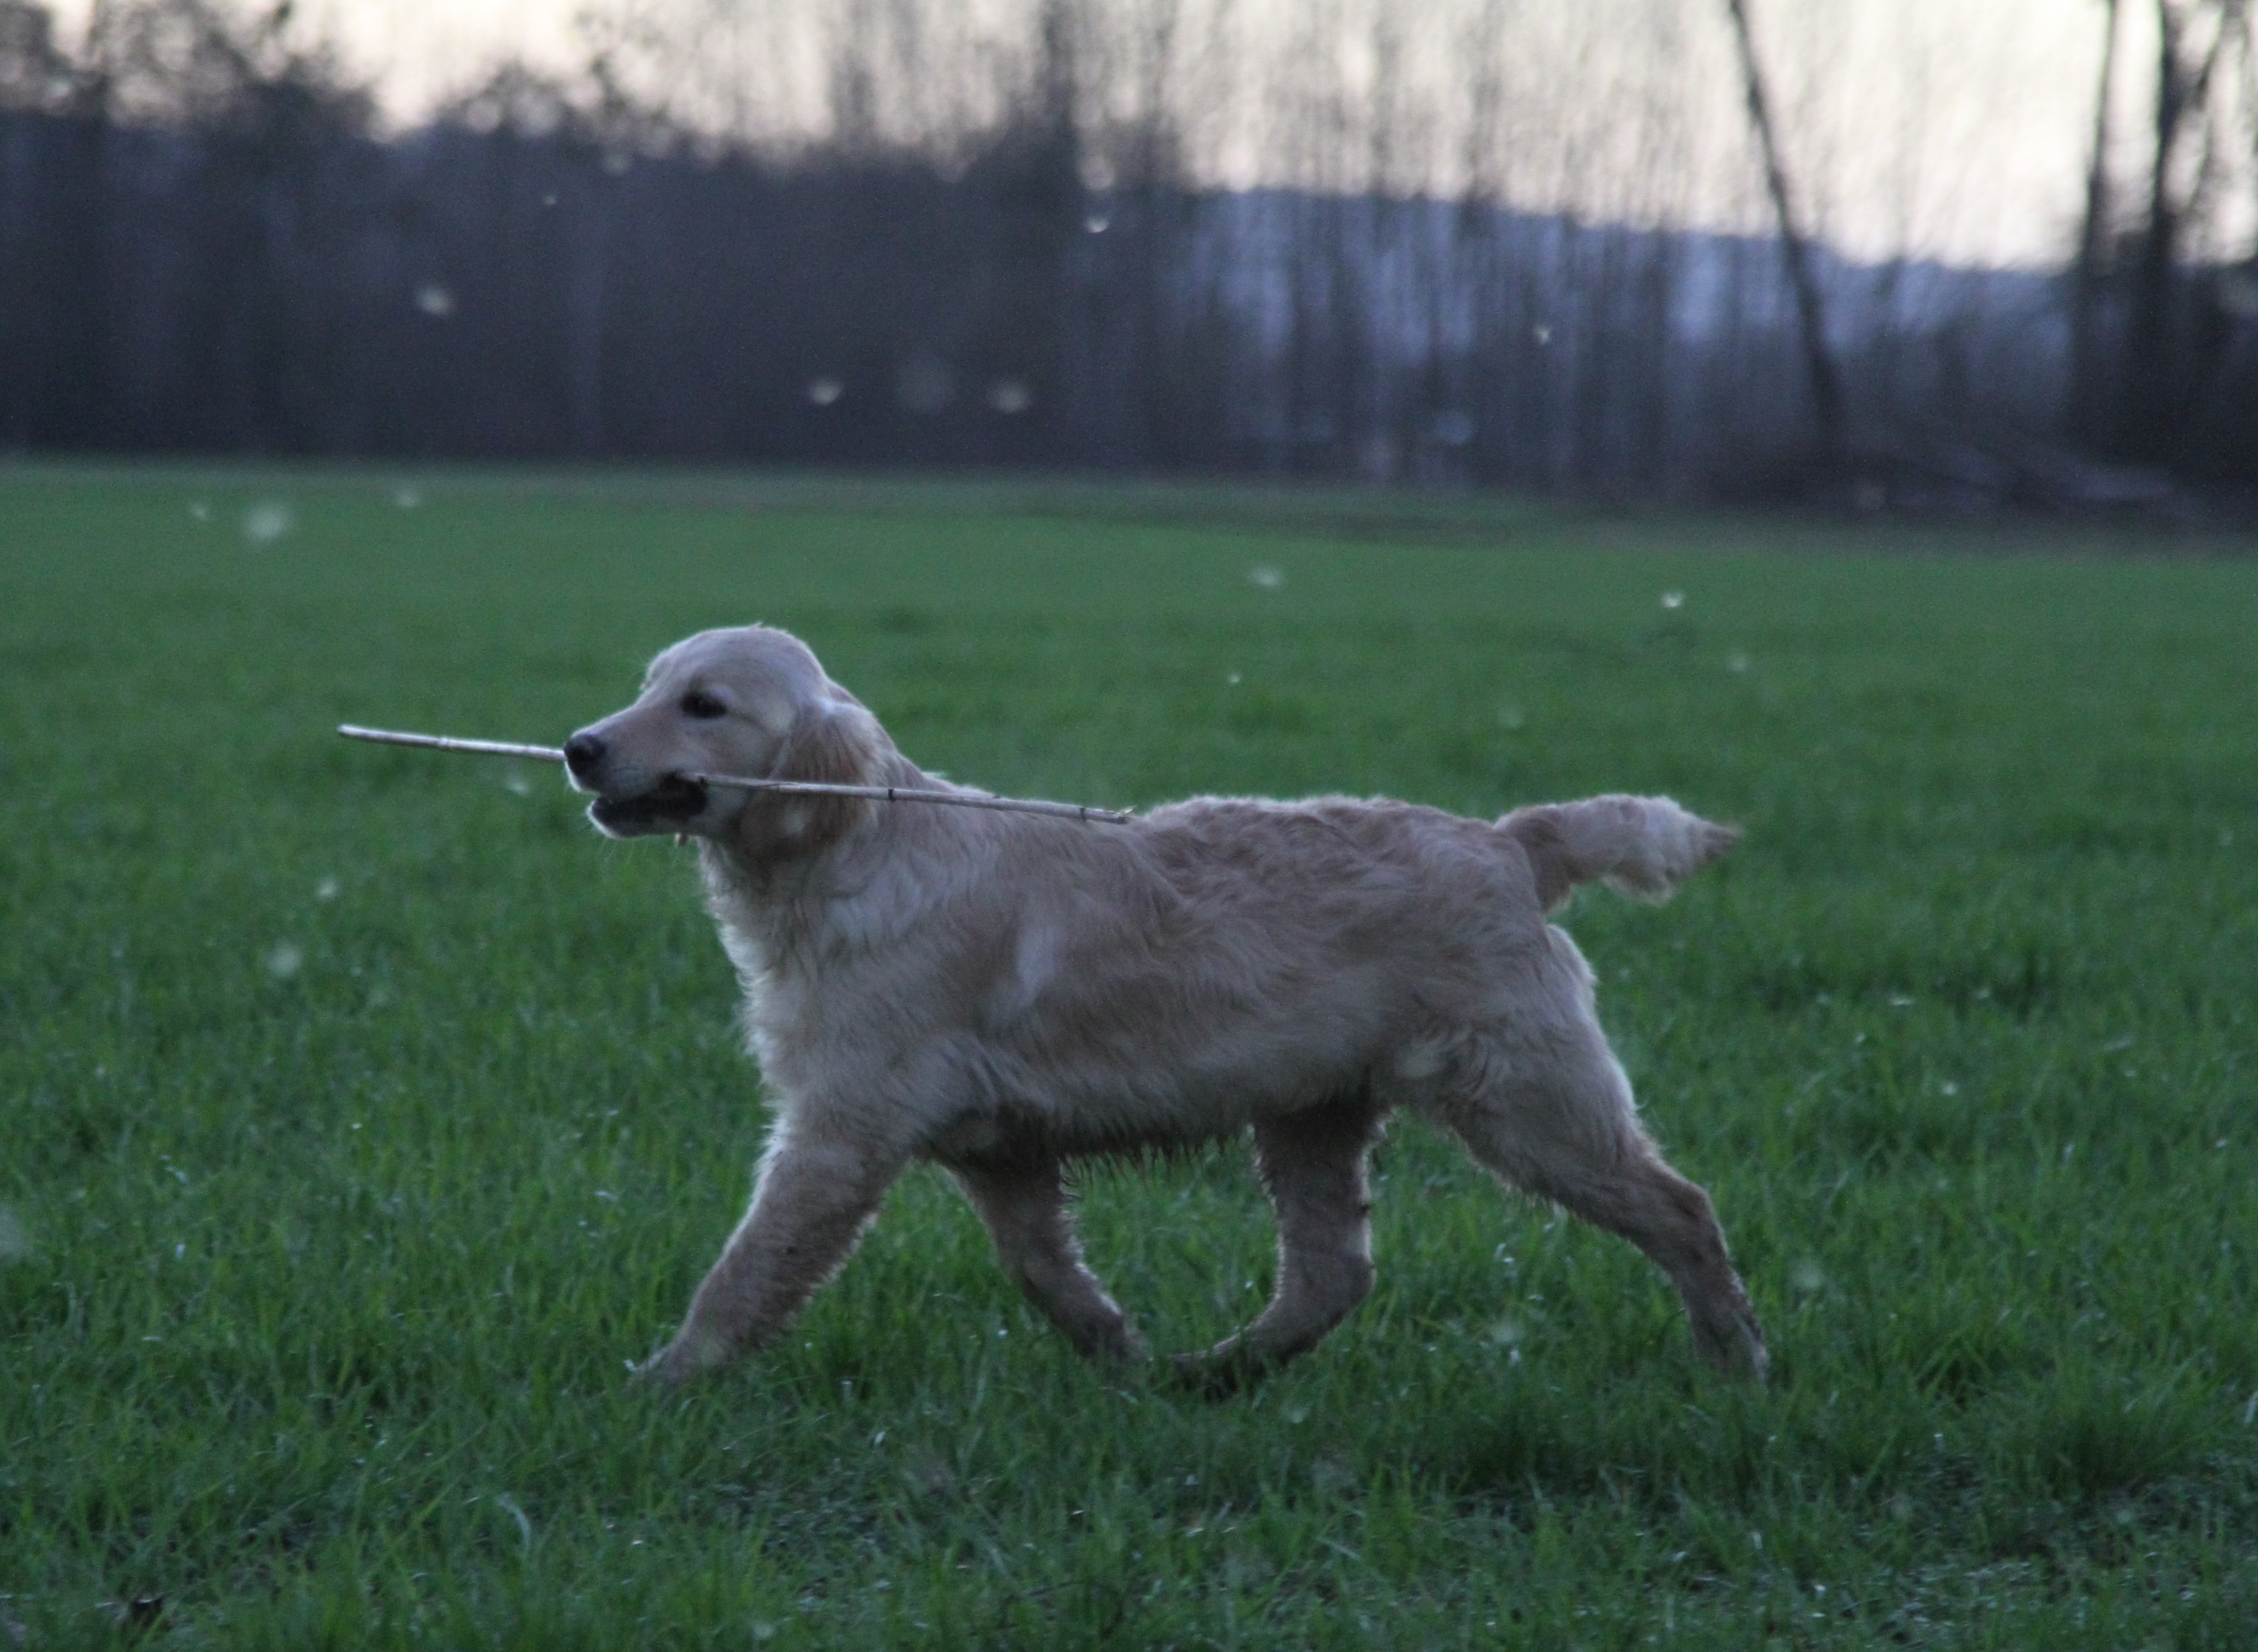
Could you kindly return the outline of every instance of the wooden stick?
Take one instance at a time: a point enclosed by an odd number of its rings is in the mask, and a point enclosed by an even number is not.
[[[916,802],[1075,819],[1084,822],[1129,823],[1133,814],[1084,805],[1043,801],[1013,799],[974,793],[742,777],[686,770],[675,776],[691,783],[731,789],[803,794],[868,798],[892,802]],[[337,734],[349,739],[472,755],[510,756],[559,763],[565,760],[560,748],[374,729],[349,724],[338,726]]]
[[[504,742],[488,741],[382,730],[346,724],[338,726],[337,734],[347,738],[369,741],[477,755],[515,756],[562,764],[565,759],[560,748]]]

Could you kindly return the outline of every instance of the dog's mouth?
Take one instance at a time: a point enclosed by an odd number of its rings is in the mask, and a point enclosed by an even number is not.
[[[704,812],[707,803],[707,789],[704,784],[671,775],[649,790],[631,796],[599,798],[589,808],[591,818],[604,830],[619,833],[668,828],[690,820]]]

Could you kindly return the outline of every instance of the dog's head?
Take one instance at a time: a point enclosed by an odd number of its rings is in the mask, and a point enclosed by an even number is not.
[[[635,704],[574,734],[564,750],[575,788],[595,795],[588,813],[600,831],[617,838],[673,832],[732,842],[763,854],[820,848],[849,832],[867,806],[861,800],[761,792],[705,784],[686,776],[699,774],[851,784],[881,783],[888,742],[870,713],[828,678],[807,647],[783,631],[759,626],[702,632],[671,647],[653,660]]]

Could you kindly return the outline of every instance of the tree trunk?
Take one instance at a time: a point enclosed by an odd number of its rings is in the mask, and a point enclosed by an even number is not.
[[[2091,443],[2105,441],[2099,307],[2100,289],[2107,252],[2110,213],[2108,152],[2118,33],[2119,0],[2105,0],[2105,35],[2084,209],[2072,292],[2070,383],[2065,423],[2072,438]]]
[[[1843,449],[1845,416],[1841,376],[1828,341],[1823,298],[1811,260],[1807,243],[1797,220],[1792,194],[1770,111],[1770,103],[1749,18],[1746,0],[1727,0],[1743,72],[1746,104],[1765,162],[1767,188],[1775,212],[1785,260],[1796,301],[1806,371],[1822,459],[1832,464]]]

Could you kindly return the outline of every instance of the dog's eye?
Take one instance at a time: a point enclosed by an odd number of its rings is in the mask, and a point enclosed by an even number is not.
[[[696,691],[684,696],[679,704],[681,711],[689,717],[703,720],[717,719],[726,714],[727,707],[717,697],[702,691]]]

